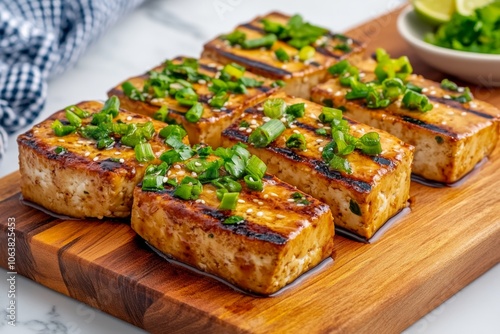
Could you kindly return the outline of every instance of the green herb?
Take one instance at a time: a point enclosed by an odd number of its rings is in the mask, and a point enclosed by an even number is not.
[[[264,178],[263,177],[267,169],[267,167],[265,163],[260,159],[257,156],[253,155],[248,160],[247,164],[245,168],[245,172],[249,175],[253,176],[258,179]]]
[[[56,120],[52,123],[51,127],[53,130],[56,136],[60,137],[68,135],[72,133],[76,130],[76,127],[71,125],[63,125],[60,120]]]
[[[305,114],[305,103],[297,103],[286,107],[285,113],[293,116],[296,118],[303,117]]]
[[[152,174],[153,175],[145,175],[142,182],[142,190],[145,191],[160,191],[164,189],[163,181],[164,177],[164,176]]]
[[[175,98],[180,105],[187,106],[191,106],[195,105],[198,101],[198,96],[194,90],[191,88],[187,87],[177,91],[175,95]]]
[[[315,133],[322,136],[327,136],[328,134],[326,130],[327,129],[321,128],[317,128],[319,129],[316,129]]]
[[[61,155],[66,153],[68,152],[67,149],[61,146],[57,146],[54,151],[57,155]]]
[[[280,49],[275,50],[275,55],[278,60],[282,62],[287,62],[290,60],[290,56],[288,54],[283,48],[278,48]]]
[[[82,118],[86,118],[90,116],[91,114],[87,111],[83,110],[77,106],[76,105],[72,105],[67,107],[64,110],[72,112],[82,119]]]
[[[171,165],[176,162],[184,161],[192,157],[193,156],[195,152],[187,145],[183,144],[183,145],[177,148],[166,151],[165,152],[161,154],[160,159],[170,165]]]
[[[155,159],[156,158],[153,151],[150,143],[138,143],[134,148],[136,159],[140,162],[147,162]]]
[[[362,216],[361,211],[361,210],[358,204],[355,200],[351,199],[349,205],[350,211],[356,215],[361,216]]]
[[[276,87],[285,87],[286,85],[286,83],[282,80],[277,80],[271,84],[271,87],[275,88]]]
[[[380,154],[382,151],[379,134],[376,132],[369,132],[360,137],[356,144],[356,147],[362,151],[364,153],[369,155],[373,155]]]
[[[245,70],[245,68],[237,64],[233,63],[231,64],[229,64],[225,65],[222,71],[223,72],[227,74],[231,77],[233,77],[237,79],[241,78],[244,74]]]
[[[247,77],[242,77],[237,81],[241,84],[246,87],[260,87],[262,86],[264,82],[253,78]]]
[[[463,104],[464,103],[469,102],[473,100],[473,96],[471,92],[469,87],[465,87],[463,94],[462,94],[458,96],[452,96],[451,98],[454,100]]]
[[[233,225],[242,223],[246,220],[243,217],[239,216],[231,216],[227,218],[222,222],[222,223],[226,225]]]
[[[271,99],[267,99],[263,105],[263,111],[265,115],[266,116],[270,118],[276,119],[281,118],[286,109],[286,104],[284,100],[285,99],[278,98],[275,98]]]
[[[221,210],[233,210],[236,208],[239,194],[238,192],[224,192],[222,196],[220,205],[219,205],[218,209]]]
[[[222,91],[220,91],[214,96],[212,98],[209,104],[213,107],[216,108],[222,108],[226,102],[228,100],[229,96],[226,92]]]
[[[193,104],[191,108],[186,112],[185,117],[188,122],[195,123],[199,121],[203,113],[203,106],[201,103],[197,102],[194,104]]]
[[[307,143],[305,138],[303,134],[293,133],[286,141],[286,146],[289,148],[295,148],[299,150],[303,151],[307,149]]]
[[[348,174],[352,174],[352,170],[348,160],[337,155],[334,155],[330,161],[328,166],[332,169],[347,173]]]
[[[135,87],[131,82],[127,81],[121,84],[121,86],[123,91],[126,96],[133,100],[144,101],[145,99],[140,90]]]
[[[342,43],[335,46],[334,45],[334,50],[339,50],[346,53],[352,51],[351,47],[346,43]]]
[[[301,61],[305,61],[311,59],[309,58],[313,58],[315,54],[315,50],[312,46],[306,45],[301,48],[299,52],[299,58]]]
[[[451,91],[457,92],[459,88],[459,87],[456,83],[445,78],[441,82],[441,87],[444,89]]]
[[[406,83],[406,87],[409,91],[410,90],[414,91],[418,93],[422,93],[422,88],[418,86],[411,83],[411,82],[407,82],[409,83]]]
[[[306,196],[299,192],[294,192],[291,196],[291,200],[292,198],[295,202],[296,203],[305,205],[309,205],[311,202],[308,200],[307,200]]]
[[[275,119],[271,119],[270,121],[265,123],[254,130],[251,134],[248,139],[249,143],[253,144],[256,147],[266,147],[272,142],[280,135],[281,135],[286,128],[283,123],[279,120]]]
[[[241,45],[246,39],[246,34],[240,31],[236,30],[235,31],[229,34],[222,37],[222,38],[226,40],[232,45],[239,44]]]
[[[245,120],[244,120],[240,122],[239,127],[246,128],[247,128],[251,125]]]
[[[103,137],[105,138],[98,139],[96,145],[99,150],[101,150],[112,146],[115,144],[115,140],[113,138],[109,137]]]
[[[244,181],[249,189],[256,191],[262,191],[263,189],[263,184],[262,179],[256,177],[252,175],[247,175],[245,176],[244,177]]]
[[[175,189],[173,195],[182,199],[187,200],[196,200],[202,192],[203,187],[199,180],[190,176],[185,176],[182,180],[179,185]]]
[[[75,127],[79,127],[82,125],[82,121],[80,117],[78,116],[73,112],[67,109],[66,108],[65,115],[71,125]]]
[[[342,118],[342,111],[338,109],[326,107],[323,107],[321,113],[318,118],[320,122],[325,123],[331,123],[335,119],[341,120]]]
[[[390,56],[384,49],[378,48],[376,52],[377,65],[375,69],[375,74],[380,82],[386,79],[398,78],[404,81],[413,71],[413,69],[407,56],[405,56],[395,59],[390,58]]]
[[[262,37],[254,39],[249,40],[249,39],[244,40],[241,44],[242,48],[245,49],[254,49],[262,47],[270,48],[277,40],[277,36],[273,34],[269,34]]]
[[[406,108],[410,110],[417,110],[424,113],[433,109],[433,105],[426,96],[408,89],[402,99],[402,105]]]
[[[444,143],[444,139],[440,136],[435,136],[435,139],[438,144],[442,144]]]

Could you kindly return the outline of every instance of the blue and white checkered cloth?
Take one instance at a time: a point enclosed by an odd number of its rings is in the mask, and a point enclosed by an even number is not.
[[[127,12],[140,4],[144,0],[0,0],[0,161],[6,148],[7,136],[33,122],[42,110],[46,99],[48,79],[74,65],[90,43],[94,41],[112,24]]]

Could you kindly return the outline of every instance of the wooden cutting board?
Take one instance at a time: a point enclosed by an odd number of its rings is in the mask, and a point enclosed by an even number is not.
[[[291,333],[360,332],[380,333],[402,331],[500,261],[500,146],[490,160],[460,187],[438,189],[412,183],[411,196],[411,214],[404,218],[375,244],[362,244],[337,236],[335,240],[335,263],[278,296],[270,298],[254,298],[234,291],[222,284],[166,262],[147,248],[126,223],[114,221],[69,221],[57,219],[19,203],[19,173],[14,173],[0,180],[0,265],[7,269],[7,226],[9,216],[16,219],[16,271],[39,283],[152,332],[270,333],[275,332]],[[439,81],[444,76],[423,64],[397,34],[395,23],[398,12],[393,12],[347,32],[367,42],[369,51],[380,45],[396,56],[409,54],[416,71]],[[473,91],[476,96],[500,106],[500,90],[475,87]]]

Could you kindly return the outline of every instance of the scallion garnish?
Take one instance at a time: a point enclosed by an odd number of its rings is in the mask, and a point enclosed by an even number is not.
[[[231,45],[240,44],[242,44],[246,39],[246,34],[240,31],[236,30],[235,31],[227,35],[223,36],[223,39],[227,40]]]
[[[275,88],[276,87],[285,87],[286,85],[286,83],[282,80],[278,80],[274,81],[271,85],[271,87]]]
[[[68,135],[72,133],[76,130],[76,127],[71,125],[63,125],[60,120],[57,120],[57,119],[52,123],[51,127],[53,130],[55,134],[55,135],[59,137]]]
[[[335,119],[341,120],[342,118],[342,111],[339,109],[331,108],[327,107],[323,107],[321,113],[318,118],[320,122],[325,123],[331,123]]]
[[[469,87],[465,87],[462,95],[450,97],[454,100],[463,104],[464,103],[469,102],[473,100],[473,96],[471,92]]]
[[[294,192],[291,197],[295,202],[296,203],[305,205],[309,205],[311,202],[308,200],[307,200],[306,196],[298,192]]]
[[[433,105],[425,95],[416,92],[411,90],[407,90],[402,100],[402,105],[406,108],[410,110],[417,110],[424,113],[433,109]]]
[[[152,174],[153,175],[145,175],[142,182],[142,190],[147,191],[160,191],[164,189],[163,182],[164,177],[165,176]]]
[[[242,223],[246,220],[243,217],[234,215],[235,216],[231,216],[225,219],[222,223],[226,225],[233,225]]]
[[[115,144],[115,140],[113,138],[109,137],[103,137],[105,138],[98,139],[96,145],[99,150],[101,150],[112,146]]]
[[[293,133],[286,141],[286,146],[289,148],[295,148],[299,150],[303,151],[307,149],[307,143],[305,138],[303,134],[297,133]]]
[[[307,45],[303,47],[302,47],[299,52],[299,58],[301,61],[305,61],[310,59],[314,57],[315,53],[315,49],[311,46]]]
[[[240,44],[243,49],[254,49],[262,47],[270,48],[277,40],[277,36],[273,34],[269,34],[262,37],[253,39],[247,39],[245,40]]]
[[[198,122],[200,119],[203,113],[203,106],[201,103],[197,102],[186,112],[185,116],[186,120],[192,123]]]
[[[153,115],[153,119],[163,122],[167,122],[169,111],[166,105],[162,105]]]
[[[356,144],[356,147],[360,149],[363,153],[370,155],[373,155],[380,154],[382,151],[380,140],[380,136],[379,133],[375,132],[369,132],[360,137]]]
[[[221,210],[234,210],[236,207],[239,194],[238,192],[224,192],[222,196],[220,205],[219,205],[218,209]]]
[[[245,172],[250,175],[254,176],[256,178],[261,179],[264,175],[267,169],[267,167],[265,163],[259,158],[257,156],[253,155],[249,159],[245,168]]]
[[[265,115],[266,116],[274,119],[278,119],[281,118],[286,109],[286,104],[284,99],[278,98],[275,98],[271,99],[267,99],[263,105],[263,111]]]
[[[153,151],[150,143],[138,143],[140,144],[135,145],[134,149],[136,157],[136,159],[140,162],[147,162],[155,159],[156,158]]]
[[[445,78],[441,82],[441,87],[444,89],[451,91],[457,92],[459,88],[459,87],[455,82],[451,81],[450,80]]]
[[[198,96],[194,90],[191,88],[187,87],[177,91],[175,94],[175,98],[177,102],[181,105],[186,106],[191,106],[195,105],[198,101]]]
[[[272,142],[280,135],[281,135],[286,128],[284,124],[279,120],[275,119],[271,119],[271,120],[265,123],[254,130],[251,134],[248,139],[249,143],[253,144],[256,147],[266,147]]]
[[[126,96],[133,100],[144,101],[145,99],[141,92],[131,83],[131,82],[127,81],[121,84],[121,86],[123,91]]]
[[[196,200],[202,192],[203,187],[199,180],[190,176],[185,176],[179,184],[174,191],[173,196],[181,198],[185,200]]]
[[[332,169],[344,172],[348,174],[352,174],[352,170],[348,160],[337,155],[333,155],[333,156],[329,163],[329,167]]]
[[[209,104],[213,107],[216,108],[222,108],[226,102],[228,100],[229,96],[225,91],[220,91],[215,95],[213,96]]]
[[[252,175],[246,175],[244,178],[244,180],[248,188],[255,191],[262,191],[263,189],[263,184],[262,179],[256,177]]]
[[[322,136],[327,136],[328,134],[326,130],[327,129],[321,128],[317,128],[319,129],[316,129],[315,133]]]
[[[233,63],[231,64],[229,64],[225,65],[222,71],[223,72],[227,74],[231,77],[233,77],[237,79],[241,78],[244,74],[245,70],[245,68],[237,64]]]
[[[262,86],[264,82],[253,78],[247,77],[242,77],[237,81],[241,84],[246,87],[260,87]]]
[[[278,60],[282,62],[287,62],[291,59],[290,58],[288,54],[283,48],[278,48],[280,49],[275,50],[275,55]]]
[[[295,103],[297,104],[290,105],[286,107],[285,113],[293,116],[296,118],[303,117],[305,114],[305,103]]]
[[[72,105],[65,108],[66,111],[69,111],[75,114],[81,119],[89,117],[91,114],[87,111],[83,110],[77,106],[76,105]]]
[[[68,152],[67,149],[61,146],[57,146],[54,151],[57,155],[61,155],[66,153]]]

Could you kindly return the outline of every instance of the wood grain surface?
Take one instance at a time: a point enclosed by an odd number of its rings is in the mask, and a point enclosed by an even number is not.
[[[335,236],[335,263],[278,296],[269,298],[256,298],[236,292],[216,281],[190,272],[166,262],[147,248],[125,221],[60,220],[21,204],[19,200],[19,174],[15,173],[0,179],[0,266],[7,268],[6,237],[8,216],[16,219],[16,268],[19,273],[39,283],[154,333],[271,333],[275,332],[294,333],[359,332],[373,333],[398,332],[407,327],[500,261],[500,147],[497,147],[489,161],[458,187],[431,188],[412,182],[411,197],[411,213],[405,217],[375,244],[363,244]],[[369,51],[381,45],[395,56],[409,54],[416,71],[436,80],[444,75],[423,65],[399,36],[395,27],[397,12],[367,22],[347,33],[368,42]],[[500,105],[500,91],[482,87],[473,87],[475,96]]]

